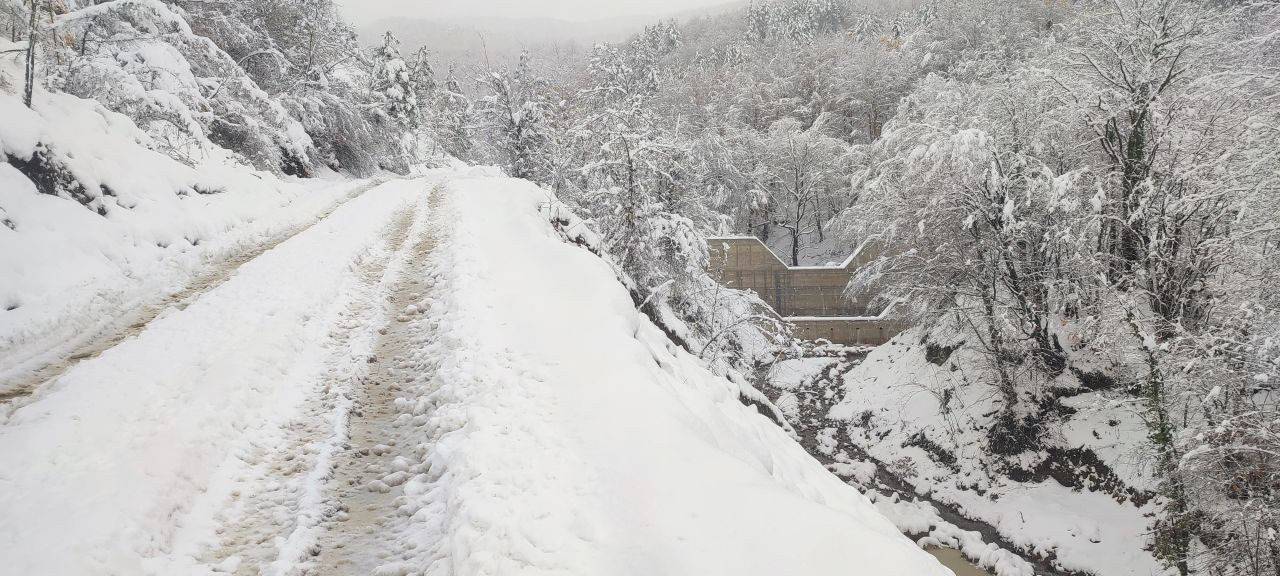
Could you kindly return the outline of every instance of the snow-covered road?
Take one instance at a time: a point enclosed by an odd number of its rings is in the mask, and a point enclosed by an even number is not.
[[[229,278],[143,326],[137,334],[69,368],[0,426],[0,563],[14,574],[687,574],[691,575],[862,574],[944,575],[947,571],[898,532],[867,500],[822,468],[777,427],[738,400],[738,390],[669,342],[635,307],[609,267],[590,252],[563,241],[547,221],[549,194],[527,183],[474,171],[383,184],[349,201],[325,219],[239,267]]]
[[[193,534],[222,506],[215,501],[252,476],[247,472],[277,448],[308,399],[320,394],[344,311],[361,293],[362,272],[388,259],[399,247],[388,247],[383,234],[429,186],[424,182],[399,182],[378,187],[341,207],[328,218],[237,269],[235,275],[185,307],[155,319],[137,335],[68,370],[34,402],[16,411],[0,430],[0,547],[9,569],[26,574],[139,573],[164,563]],[[295,459],[308,460],[316,456],[303,451]]]
[[[242,265],[323,220],[344,203],[378,185],[375,180],[335,183],[321,182],[307,193],[263,214],[258,223],[251,217],[209,243],[147,262],[149,258],[123,250],[112,256],[123,265],[118,272],[130,281],[109,277],[74,257],[61,266],[44,266],[49,271],[71,281],[69,286],[44,286],[45,300],[22,310],[34,309],[26,318],[11,320],[7,315],[0,323],[0,419],[26,403],[46,385],[79,362],[95,356],[139,332],[147,324],[171,308],[180,308],[226,280]],[[5,256],[31,259],[21,245]],[[72,237],[74,241],[96,246],[101,239]],[[98,258],[118,250],[99,245]],[[53,249],[53,258],[66,257]],[[79,273],[66,273],[67,268],[74,268]],[[0,264],[10,271],[9,261]]]

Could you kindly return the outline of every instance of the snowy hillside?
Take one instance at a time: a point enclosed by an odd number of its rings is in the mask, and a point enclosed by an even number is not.
[[[456,221],[439,244],[426,318],[436,320],[438,376],[446,388],[432,394],[445,402],[436,418],[449,429],[435,444],[438,452],[459,454],[456,462],[443,461],[445,509],[483,510],[515,508],[519,513],[507,518],[478,515],[490,527],[477,542],[513,533],[535,541],[575,543],[586,551],[577,569],[550,558],[534,565],[592,574],[677,572],[701,574],[839,574],[855,565],[871,573],[944,574],[944,570],[901,535],[864,498],[818,466],[775,425],[739,401],[737,388],[673,345],[635,308],[607,265],[585,250],[561,242],[537,211],[552,199],[538,188],[518,180],[456,180],[440,203],[442,217]],[[513,459],[509,438],[484,424],[509,420],[526,436]],[[527,499],[489,482],[550,488]],[[466,495],[502,494],[487,505]],[[557,461],[559,470],[549,475],[536,463]],[[477,411],[467,401],[474,398],[487,408]],[[472,533],[465,521],[451,527]],[[496,481],[474,473],[496,472]]]
[[[1041,573],[1085,573],[1100,576],[1131,576],[1163,573],[1158,561],[1142,547],[1149,537],[1146,523],[1154,512],[1151,471],[1144,455],[1142,423],[1138,410],[1119,391],[1085,386],[1076,375],[1066,374],[1056,383],[1055,398],[1043,405],[1041,417],[1054,432],[1039,451],[1022,454],[1012,463],[990,452],[985,439],[994,422],[996,391],[986,384],[979,357],[963,346],[963,339],[913,329],[882,346],[833,356],[784,360],[770,368],[767,390],[819,458],[841,477],[866,490],[899,528],[924,542],[956,547],[978,564],[1001,576]]]
[[[1001,535],[1030,556],[1051,557],[1054,568],[1103,576],[1133,576],[1161,573],[1158,560],[1134,546],[1147,539],[1147,518],[1153,513],[1151,469],[1142,461],[1142,423],[1139,413],[1113,391],[1086,389],[1068,373],[1059,384],[1058,398],[1044,408],[1046,419],[1054,420],[1056,433],[1038,454],[1025,454],[1017,465],[1008,465],[986,452],[985,434],[992,426],[994,390],[973,383],[983,380],[973,355],[956,341],[925,340],[918,331],[910,332],[871,352],[861,363],[847,370],[834,385],[840,389],[840,401],[828,414],[832,425],[848,435],[852,443],[889,468],[918,492],[997,528]]]

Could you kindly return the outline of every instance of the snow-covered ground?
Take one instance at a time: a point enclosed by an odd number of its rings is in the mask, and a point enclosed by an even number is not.
[[[387,183],[353,198],[324,218],[235,269],[227,278],[138,328],[137,334],[71,367],[0,425],[0,554],[8,571],[26,574],[510,574],[948,574],[864,498],[814,461],[784,431],[738,400],[738,387],[710,373],[639,314],[611,268],[592,253],[561,240],[542,211],[549,194],[529,184],[476,170]]]
[[[951,349],[956,342],[923,343],[920,331],[912,330],[856,359],[804,358],[779,362],[768,377],[779,405],[790,418],[804,420],[806,405],[819,404],[827,411],[812,417],[821,423],[817,449],[833,460],[832,469],[860,485],[875,486],[885,473],[904,484],[893,489],[907,499],[920,495],[950,508],[963,517],[993,527],[1001,539],[1020,555],[1040,558],[1052,569],[1105,576],[1145,576],[1167,573],[1145,548],[1152,514],[1150,469],[1143,465],[1144,426],[1129,404],[1104,392],[1080,388],[1070,373],[1062,375],[1062,407],[1054,410],[1045,444],[1061,452],[1023,455],[1022,469],[1013,470],[986,454],[986,431],[990,426],[997,394],[973,368],[983,361],[965,348]],[[1032,566],[984,541],[984,535],[951,527],[928,502],[912,502],[896,498],[877,498],[876,504],[903,530],[923,537],[923,544],[939,543],[961,549],[970,559],[1002,576],[1032,574]]]
[[[254,446],[271,446],[278,429],[315,390],[326,353],[325,343],[361,266],[379,257],[380,233],[413,196],[424,191],[423,183],[387,184],[357,198],[314,227],[240,267],[230,280],[199,297],[184,309],[161,316],[136,336],[67,371],[36,401],[16,411],[0,430],[0,452],[7,464],[0,471],[0,542],[8,569],[27,574],[142,573],[171,552],[179,528],[197,526],[205,519],[190,517],[200,495],[218,488],[219,471],[253,458]]]
[[[226,271],[310,225],[334,207],[374,184],[336,177],[309,180],[282,179],[223,159],[212,159],[195,167],[180,163],[154,150],[156,143],[129,120],[93,101],[62,94],[37,91],[35,109],[27,109],[18,98],[0,93],[0,253],[0,398],[25,395],[68,366],[70,358],[100,351],[84,349],[105,337],[122,335],[176,301],[223,279],[216,271]],[[14,162],[44,163],[26,170],[44,176],[30,179]]]
[[[640,313],[607,265],[589,252],[562,242],[538,211],[548,194],[522,181],[458,179],[441,202],[442,243],[436,250],[428,315],[438,336],[424,356],[435,359],[436,374],[419,382],[425,429],[433,439],[428,462],[440,477],[414,490],[409,502],[450,513],[441,531],[447,539],[433,552],[463,573],[508,572],[525,565],[529,572],[737,574],[837,574],[856,569],[879,574],[940,574],[946,571],[907,540],[860,495],[821,468],[775,425],[738,401],[736,386],[707,372],[694,358],[676,348]]]
[[[1164,573],[1159,563],[1143,548],[1148,536],[1151,508],[1123,494],[1109,494],[1102,486],[1068,487],[1051,477],[1018,482],[977,466],[986,460],[981,453],[994,395],[989,388],[966,383],[965,366],[981,365],[979,360],[962,358],[963,348],[940,364],[927,361],[918,334],[910,333],[871,353],[863,364],[844,376],[845,400],[831,412],[832,419],[854,421],[870,412],[868,427],[850,427],[851,434],[875,456],[886,462],[906,458],[912,462],[907,479],[917,490],[959,508],[966,515],[994,525],[1010,541],[1038,554],[1051,555],[1059,567],[1104,576],[1141,576]],[[1100,393],[1088,392],[1063,401],[1077,411],[1066,419],[1061,438],[1050,439],[1051,444],[1071,448],[1085,447],[1096,452],[1125,488],[1148,488],[1150,480],[1140,465],[1142,425],[1137,415],[1106,401]],[[955,456],[959,471],[939,462],[922,447],[907,441],[919,433]],[[1097,472],[1074,463],[1063,463],[1101,483],[1109,481]]]

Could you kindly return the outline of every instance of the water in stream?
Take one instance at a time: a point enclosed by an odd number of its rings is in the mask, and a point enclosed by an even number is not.
[[[926,550],[936,558],[945,566],[953,571],[956,576],[991,576],[989,572],[979,568],[968,560],[957,550],[949,548],[933,548]]]

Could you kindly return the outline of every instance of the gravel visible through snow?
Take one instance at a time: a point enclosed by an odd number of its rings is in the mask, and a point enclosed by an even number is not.
[[[384,184],[352,198],[323,219],[274,245],[138,329],[136,334],[68,368],[54,383],[14,410],[0,428],[0,451],[7,463],[0,470],[0,554],[11,569],[22,573],[243,574],[298,573],[293,568],[313,556],[322,521],[334,512],[324,487],[345,439],[356,388],[371,366],[368,361],[389,314],[387,295],[398,280],[407,255],[406,232],[420,217],[429,189],[440,177]]]

